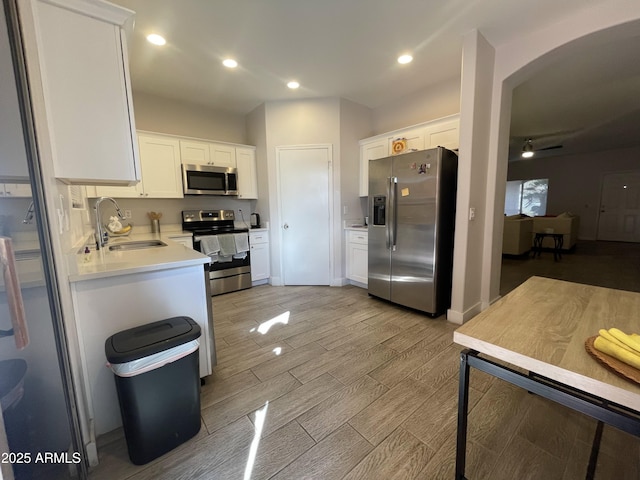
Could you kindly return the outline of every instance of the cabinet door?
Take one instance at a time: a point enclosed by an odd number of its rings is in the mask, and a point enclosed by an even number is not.
[[[130,100],[131,96],[125,53],[125,39],[119,25],[38,0],[36,7],[38,34],[38,51],[40,58],[48,124],[52,137],[54,171],[56,177],[74,183],[86,184],[105,183],[127,185],[139,181],[140,173],[135,142],[135,130]]]
[[[257,281],[270,278],[269,243],[250,244],[251,264],[251,281]]]
[[[367,246],[359,243],[349,243],[347,259],[347,278],[363,284],[368,284],[368,250]]]
[[[4,184],[4,193],[6,197],[25,197],[29,198],[32,197],[32,193],[30,184],[22,183],[16,183],[12,184]]]
[[[370,142],[362,144],[360,148],[360,173],[359,196],[368,196],[369,160],[381,158],[385,157],[389,155],[389,146],[387,137]]]
[[[212,164],[216,166],[232,167],[235,168],[236,166],[236,148],[233,146],[211,143],[209,149],[210,147],[210,156]]]
[[[441,146],[451,150],[459,148],[459,120],[455,119],[437,123],[433,125],[428,125],[425,129],[425,148],[433,148]]]
[[[406,144],[404,152],[423,150],[425,149],[425,140],[424,127],[420,127],[400,132],[389,139],[389,151],[392,152],[392,144],[394,140],[399,139],[404,139]]]
[[[211,164],[210,148],[210,143],[180,140],[180,148],[181,162],[184,164],[209,165]]]
[[[176,138],[142,134],[138,138],[142,169],[142,182],[145,197],[154,198],[183,198],[180,155],[180,143]]]
[[[255,153],[255,149],[243,148],[236,148],[236,154],[238,181],[238,198],[245,199],[258,199],[257,176],[257,170]]]

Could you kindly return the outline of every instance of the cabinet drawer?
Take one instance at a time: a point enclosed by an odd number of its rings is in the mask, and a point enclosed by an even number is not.
[[[269,242],[268,233],[266,232],[263,232],[259,233],[250,233],[249,236],[249,241],[251,245],[262,244],[267,243]]]
[[[368,232],[366,231],[349,231],[348,240],[349,243],[354,243],[366,245],[368,244]]]

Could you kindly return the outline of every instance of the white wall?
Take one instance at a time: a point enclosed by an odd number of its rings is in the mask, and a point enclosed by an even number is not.
[[[459,76],[409,95],[387,104],[372,109],[372,132],[368,137],[435,119],[459,113],[460,109],[460,96],[461,80]]]
[[[133,91],[133,100],[136,125],[136,129],[184,136],[188,136],[234,143],[247,144],[246,128],[244,115],[221,112],[201,105],[193,104],[165,98],[139,91]]]
[[[630,38],[636,35],[640,24],[640,2],[624,0],[610,0],[574,13],[566,18],[559,18],[556,23],[500,46],[496,50],[491,111],[491,123],[489,141],[489,158],[487,176],[487,215],[485,219],[485,236],[482,255],[486,260],[482,274],[482,302],[485,307],[499,297],[503,205],[507,175],[508,144],[512,90],[516,86],[547,65],[573,52],[602,42]],[[474,122],[474,128],[483,128],[482,122]]]
[[[481,310],[481,277],[483,266],[482,252],[484,237],[486,182],[488,155],[488,134],[491,100],[492,78],[495,50],[478,31],[474,30],[464,37],[463,69],[461,97],[460,136],[454,250],[452,295],[451,306],[447,313],[447,319],[455,323],[462,323],[476,314]],[[475,219],[470,218],[470,209],[475,210]]]
[[[522,180],[538,178],[549,178],[549,188],[547,204],[547,214],[556,214],[568,211],[580,216],[579,239],[592,240],[596,239],[602,178],[604,173],[636,171],[640,170],[640,147],[597,152],[566,156],[556,156],[530,161],[516,161],[509,164],[507,180]]]
[[[342,232],[339,212],[341,201],[339,189],[340,181],[340,129],[339,125],[340,111],[340,100],[335,98],[266,102],[265,107],[266,145],[266,154],[268,174],[269,217],[271,225],[271,258],[272,282],[277,285],[282,285],[281,252],[282,247],[280,226],[281,222],[277,196],[277,170],[276,147],[296,145],[329,144],[333,145],[333,179],[334,191],[333,195],[334,209],[333,237],[334,253],[333,264],[335,268],[333,273],[334,279],[342,278],[341,263],[341,238]]]
[[[267,154],[267,149],[266,110],[265,104],[262,104],[247,115],[246,120],[248,144],[256,146],[256,156],[258,187],[258,199],[253,210],[260,214],[261,218],[261,222],[263,226],[269,221],[268,214],[270,210],[268,173]]]
[[[342,206],[347,208],[347,212],[342,211],[342,220],[348,224],[357,223],[363,224],[366,214],[366,202],[362,202],[359,196],[359,166],[360,155],[359,140],[371,136],[372,127],[371,110],[359,104],[341,98],[340,103],[340,131],[341,153],[341,183],[340,187],[342,198]]]

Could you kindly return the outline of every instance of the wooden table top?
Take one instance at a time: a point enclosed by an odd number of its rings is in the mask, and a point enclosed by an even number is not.
[[[494,358],[576,388],[640,412],[640,385],[621,377],[600,364],[587,353],[584,345],[587,338],[598,334],[599,329],[615,327],[628,333],[640,333],[640,293],[617,290],[539,277],[531,278],[459,328],[454,333],[454,342]]]

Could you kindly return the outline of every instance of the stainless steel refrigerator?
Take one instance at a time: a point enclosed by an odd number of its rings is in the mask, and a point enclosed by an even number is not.
[[[371,295],[436,316],[445,312],[450,305],[452,273],[458,154],[441,147],[433,149],[402,154],[369,161],[369,179],[368,274],[368,291]]]

